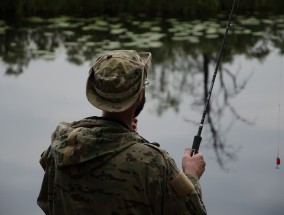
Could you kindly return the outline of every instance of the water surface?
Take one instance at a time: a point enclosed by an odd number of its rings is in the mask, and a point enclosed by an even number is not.
[[[107,18],[77,19],[68,17],[46,20],[34,18],[19,26],[9,26],[3,22],[0,23],[0,60],[0,135],[1,139],[0,162],[1,177],[0,182],[0,215],[43,214],[36,204],[36,200],[43,176],[43,171],[38,162],[41,152],[47,148],[50,143],[50,136],[58,122],[76,120],[101,113],[90,105],[85,97],[85,85],[89,68],[95,55],[101,51],[122,48],[151,51],[153,55],[153,64],[149,79],[150,84],[147,88],[147,103],[139,119],[139,133],[148,140],[157,142],[173,156],[179,167],[184,148],[191,146],[193,138],[197,131],[204,103],[204,98],[209,87],[218,49],[226,23],[226,16],[220,15],[218,19],[202,20],[182,20],[172,19],[164,20],[157,18],[150,20],[130,17],[122,22],[120,18]],[[247,215],[282,215],[284,210],[284,197],[283,168],[276,170],[275,166],[278,138],[280,143],[280,157],[283,161],[284,148],[283,135],[283,110],[279,111],[279,104],[283,107],[284,31],[284,17],[271,15],[263,18],[240,16],[229,44],[214,87],[209,116],[202,133],[203,138],[201,149],[207,162],[206,171],[201,180],[205,204],[209,214],[230,215],[242,214]]]

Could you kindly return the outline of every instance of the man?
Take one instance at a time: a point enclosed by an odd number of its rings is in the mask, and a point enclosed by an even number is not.
[[[179,171],[171,157],[154,143],[150,143],[133,130],[136,123],[136,118],[143,108],[145,101],[145,85],[150,66],[151,58],[151,53],[138,53],[133,50],[114,50],[99,56],[90,70],[86,90],[87,98],[92,105],[102,110],[102,117],[90,117],[71,123],[60,123],[52,135],[52,144],[42,155],[40,162],[45,171],[42,187],[38,199],[38,204],[46,214],[59,215],[67,214],[72,215],[132,215],[183,214],[200,215],[206,214],[206,210],[201,198],[201,189],[198,181],[205,169],[205,163],[201,153],[190,157],[190,150],[186,148],[182,162],[183,172]]]

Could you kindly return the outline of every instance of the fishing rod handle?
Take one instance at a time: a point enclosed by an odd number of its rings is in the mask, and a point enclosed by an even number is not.
[[[191,156],[192,156],[198,153],[200,144],[202,139],[202,137],[198,135],[195,135],[194,138],[191,151]]]

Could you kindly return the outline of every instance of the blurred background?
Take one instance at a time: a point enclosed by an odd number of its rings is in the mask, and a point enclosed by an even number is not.
[[[68,0],[53,1],[19,0],[13,1],[1,0],[0,5],[0,170],[0,215],[38,215],[43,213],[35,203],[42,182],[43,172],[38,162],[41,154],[50,144],[50,137],[56,126],[61,121],[69,122],[93,115],[100,115],[100,111],[91,106],[85,96],[85,85],[89,69],[96,55],[107,50],[120,49],[132,49],[152,52],[152,68],[148,76],[146,105],[138,120],[138,130],[141,135],[150,141],[157,142],[172,155],[180,168],[184,147],[191,147],[194,135],[196,135],[222,40],[233,1],[217,0],[200,1],[196,0],[178,0],[170,2],[164,0],[148,1],[119,0],[115,1],[101,0]],[[284,210],[284,193],[283,168],[276,169],[276,156],[283,160],[284,148],[283,86],[284,80],[284,1],[269,0],[239,0],[234,26],[230,32],[215,83],[207,117],[202,134],[203,139],[200,148],[207,162],[206,171],[200,181],[203,189],[203,197],[209,214],[229,215],[269,215],[282,215]]]

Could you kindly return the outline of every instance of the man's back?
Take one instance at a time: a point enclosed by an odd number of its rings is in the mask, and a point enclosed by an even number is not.
[[[172,160],[162,151],[156,147],[147,143],[147,141],[123,125],[119,123],[100,118],[89,118],[72,124],[64,123],[60,124],[53,134],[51,147],[42,156],[41,163],[45,170],[45,179],[38,199],[38,203],[43,210],[48,214],[60,215],[65,214],[82,214],[86,215],[91,214],[148,214],[186,214],[183,209],[184,205],[179,206],[177,196],[169,185],[169,182],[179,173]],[[47,195],[49,199],[45,198]]]

